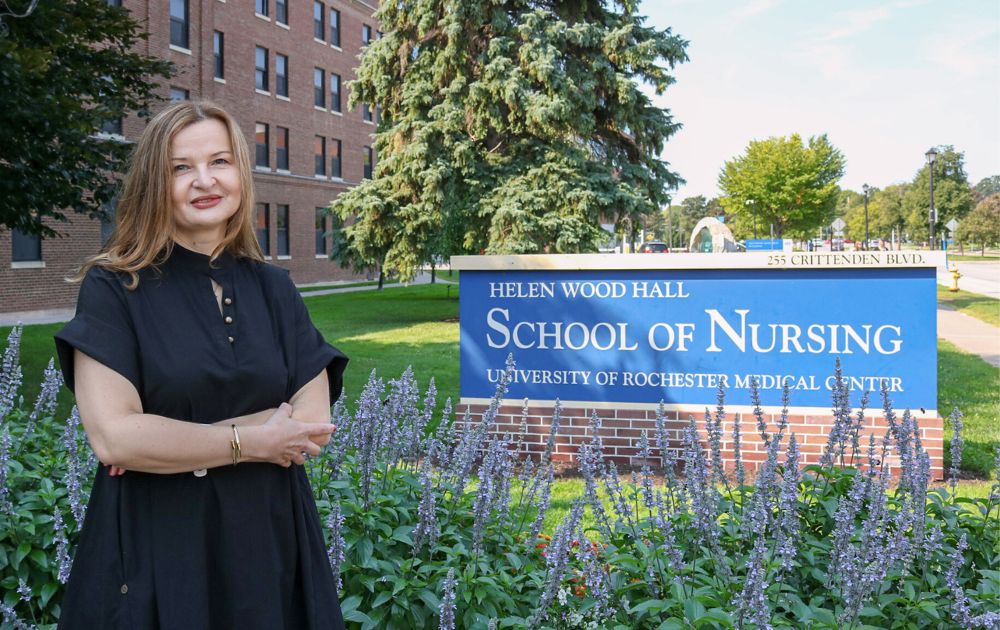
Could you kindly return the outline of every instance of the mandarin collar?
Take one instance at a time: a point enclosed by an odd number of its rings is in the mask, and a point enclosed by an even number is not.
[[[234,258],[227,250],[220,253],[214,260],[208,255],[191,250],[175,242],[166,263],[167,267],[197,271],[208,273],[228,270],[234,264]]]

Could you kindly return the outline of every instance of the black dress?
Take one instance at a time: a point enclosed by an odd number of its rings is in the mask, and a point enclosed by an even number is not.
[[[322,529],[309,483],[302,466],[282,467],[264,462],[210,468],[205,476],[128,472],[112,478],[103,466],[98,470],[61,612],[60,628],[111,629],[269,629],[344,628]],[[73,390],[73,347],[126,377],[140,394],[144,412],[192,422],[210,423],[279,406],[324,369],[328,375],[332,400],[339,396],[346,357],[327,343],[312,324],[304,303],[284,269],[224,254],[211,264],[208,257],[176,245],[169,259],[158,269],[145,269],[134,292],[124,288],[125,277],[92,267],[81,285],[76,315],[55,337],[66,384]],[[223,310],[221,314],[210,279],[223,286]]]

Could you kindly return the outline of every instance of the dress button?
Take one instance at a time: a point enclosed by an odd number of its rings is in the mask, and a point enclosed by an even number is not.
[[[229,343],[232,344],[233,344],[235,340],[234,337],[230,336],[228,338]]]
[[[123,584],[120,589],[121,594],[125,595],[128,591],[128,587],[127,584]]]
[[[227,298],[224,299],[224,304],[227,305],[231,305],[232,303],[232,299],[227,297]]]
[[[225,319],[225,323],[228,324],[232,324],[233,320],[234,319],[230,316],[226,316]]]

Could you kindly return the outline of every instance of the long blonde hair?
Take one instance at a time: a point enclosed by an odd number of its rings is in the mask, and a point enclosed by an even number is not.
[[[115,231],[100,252],[84,262],[74,280],[80,281],[91,267],[98,266],[111,271],[128,273],[132,279],[125,286],[132,291],[138,286],[140,270],[160,264],[168,258],[174,245],[173,239],[174,223],[171,192],[173,174],[170,151],[172,140],[178,132],[194,123],[211,119],[218,120],[226,127],[241,181],[241,201],[237,210],[227,223],[224,238],[211,254],[213,259],[224,251],[236,256],[262,261],[263,256],[253,228],[254,194],[248,144],[236,121],[220,107],[208,101],[178,103],[168,107],[154,117],[143,132],[134,150],[123,182],[117,207]]]

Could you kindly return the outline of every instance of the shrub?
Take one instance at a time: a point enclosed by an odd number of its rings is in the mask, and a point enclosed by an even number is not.
[[[422,396],[409,369],[387,384],[374,372],[353,408],[338,400],[332,411],[340,430],[307,469],[329,537],[329,560],[341,587],[342,609],[350,626],[365,628],[747,628],[1000,627],[1000,478],[987,499],[962,499],[950,488],[928,488],[928,461],[915,419],[907,412],[898,417],[884,391],[882,407],[890,428],[884,438],[860,443],[861,413],[849,408],[843,387],[833,392],[837,420],[821,466],[800,466],[798,442],[783,420],[771,428],[759,413],[757,427],[768,447],[768,459],[751,482],[740,465],[733,476],[722,467],[720,439],[726,430],[740,435],[739,416],[727,423],[721,391],[717,409],[706,413],[708,439],[703,442],[692,419],[677,451],[662,424],[639,442],[647,462],[659,460],[659,471],[647,465],[627,479],[604,459],[599,418],[591,418],[590,440],[578,454],[584,490],[554,532],[541,530],[554,478],[551,454],[561,417],[556,406],[546,453],[536,462],[523,457],[523,435],[493,435],[490,430],[507,381],[503,379],[482,424],[465,416],[453,423],[450,400],[441,419],[431,418],[437,399],[433,379]],[[50,363],[40,398],[30,413],[19,398],[18,329],[9,338],[0,373],[0,555],[4,627],[46,626],[58,620],[58,604],[96,463],[82,435],[75,412],[61,425],[52,418],[52,397],[60,378]],[[900,459],[902,472],[897,482],[890,479],[885,464],[890,455]],[[952,444],[953,467],[961,457],[961,433]]]

